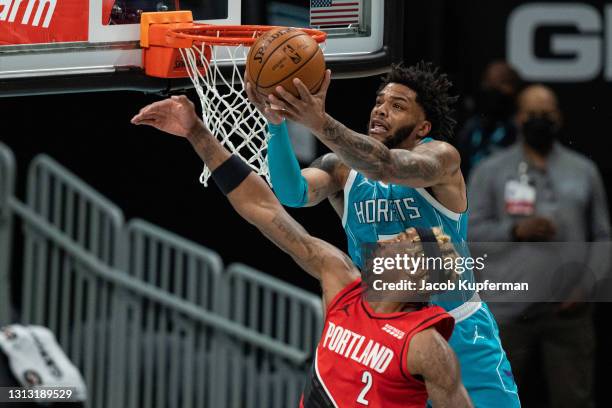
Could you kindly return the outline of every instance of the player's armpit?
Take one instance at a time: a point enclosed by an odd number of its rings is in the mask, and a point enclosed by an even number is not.
[[[308,201],[306,206],[313,206],[317,204],[342,190],[347,179],[349,170],[347,166],[343,164],[337,156],[331,152],[316,159],[309,167],[302,170],[302,174],[307,181],[308,187]]]
[[[412,375],[419,375],[423,377],[433,407],[440,408],[472,408],[473,405],[461,381],[460,367],[455,354],[446,341],[434,328],[429,328],[416,334],[410,341],[407,358],[407,368]]]

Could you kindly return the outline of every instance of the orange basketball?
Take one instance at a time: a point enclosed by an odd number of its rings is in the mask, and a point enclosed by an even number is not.
[[[266,96],[274,91],[277,86],[282,86],[289,92],[299,97],[298,92],[292,81],[296,77],[300,79],[313,94],[318,91],[324,79],[325,71],[325,62],[323,53],[316,41],[308,34],[296,28],[287,28],[283,27],[271,30],[262,36],[252,45],[247,58],[248,79],[258,92]]]

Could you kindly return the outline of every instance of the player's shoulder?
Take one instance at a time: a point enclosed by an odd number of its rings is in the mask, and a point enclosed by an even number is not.
[[[437,140],[428,138],[426,142],[422,142],[415,147],[413,151],[418,152],[420,151],[425,152],[432,152],[439,156],[443,156],[449,159],[460,161],[461,157],[459,152],[457,148],[451,144],[445,141]]]
[[[410,342],[410,348],[414,351],[419,351],[419,354],[435,354],[436,350],[443,348],[446,341],[444,337],[433,327],[428,327],[412,335]]]
[[[416,335],[418,333],[429,329],[433,329],[445,339],[449,338],[454,328],[454,320],[450,314],[441,307],[436,305],[431,305],[414,312],[410,313],[411,319],[410,325],[412,326],[412,334]]]
[[[411,336],[407,350],[407,367],[409,372],[413,374],[422,374],[426,367],[432,364],[433,361],[439,361],[443,359],[449,347],[445,339],[435,328],[429,327]]]
[[[411,338],[406,360],[406,366],[409,373],[420,375],[431,378],[454,378],[458,373],[453,373],[453,368],[458,371],[458,365],[454,354],[446,339],[435,330],[431,328],[429,328],[420,332]]]
[[[312,162],[309,167],[319,169],[324,171],[333,176],[339,184],[343,185],[347,179],[350,171],[349,167],[345,165],[335,153],[331,152],[323,155],[319,157]]]
[[[425,138],[419,143],[417,145],[415,149],[434,149],[446,152],[446,151],[451,152],[458,151],[452,144],[446,141],[429,138]]]
[[[356,299],[360,299],[364,290],[364,286],[360,276],[354,276],[349,279],[348,282],[344,282],[340,290],[332,297],[327,305],[328,312],[331,312],[344,306],[348,303],[352,303]]]

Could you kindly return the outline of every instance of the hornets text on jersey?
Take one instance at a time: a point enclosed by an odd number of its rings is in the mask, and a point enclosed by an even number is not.
[[[449,236],[459,254],[465,257],[469,256],[467,245],[467,213],[455,213],[445,208],[425,188],[414,188],[370,180],[360,173],[350,170],[344,190],[344,201],[343,226],[347,235],[349,254],[357,266],[362,268],[364,264],[363,253],[364,245],[391,238],[411,227],[421,227],[425,228],[440,227],[444,234]],[[473,297],[473,291],[458,290],[433,296],[433,302],[451,311]],[[470,282],[473,282],[473,270],[468,270],[459,278]]]

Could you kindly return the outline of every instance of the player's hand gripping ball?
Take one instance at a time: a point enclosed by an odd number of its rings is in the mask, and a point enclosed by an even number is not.
[[[281,27],[270,31],[263,35],[251,46],[247,59],[247,79],[254,87],[256,92],[265,96],[274,93],[276,87],[281,86],[298,98],[299,94],[293,82],[293,78],[299,78],[313,94],[318,91],[325,77],[325,62],[323,53],[316,41],[308,34],[296,28]]]

